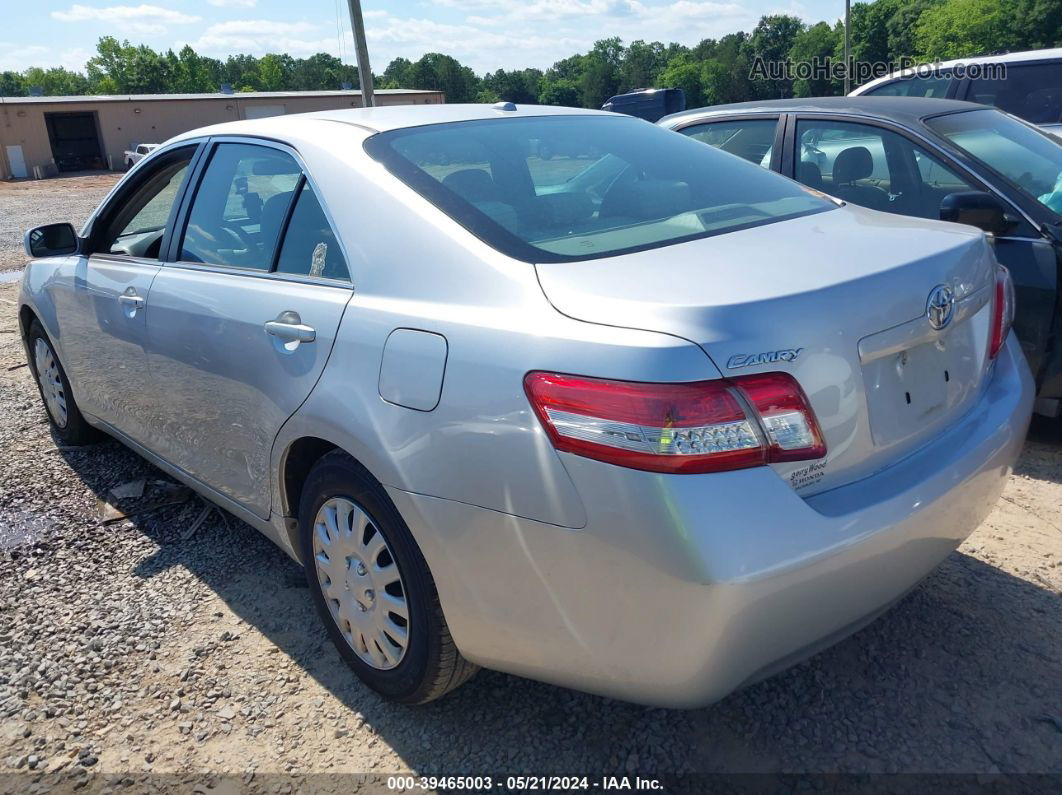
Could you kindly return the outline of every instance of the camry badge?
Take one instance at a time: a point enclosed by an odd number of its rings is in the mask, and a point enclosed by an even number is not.
[[[730,357],[727,363],[728,368],[733,369],[764,364],[771,364],[781,362],[792,362],[803,352],[803,347],[793,349],[785,349],[749,354],[737,354]]]

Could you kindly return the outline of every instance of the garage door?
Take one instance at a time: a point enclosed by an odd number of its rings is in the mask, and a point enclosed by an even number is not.
[[[45,113],[45,119],[53,156],[59,171],[70,171],[105,168],[105,164],[102,159],[95,114],[90,112],[78,113]]]

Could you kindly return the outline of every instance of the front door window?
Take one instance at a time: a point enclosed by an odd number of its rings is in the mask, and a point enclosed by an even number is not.
[[[877,210],[930,219],[938,219],[941,202],[949,193],[980,189],[943,162],[940,158],[895,132],[871,125],[846,122],[802,120],[797,125],[797,141],[800,158],[797,167],[796,178],[805,184],[851,203]]]

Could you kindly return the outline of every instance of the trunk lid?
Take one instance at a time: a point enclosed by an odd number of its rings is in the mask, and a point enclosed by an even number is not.
[[[924,444],[975,402],[987,371],[995,259],[985,235],[971,227],[900,217],[847,206],[833,211],[670,246],[605,259],[536,265],[543,291],[560,312],[583,321],[670,333],[700,344],[724,376],[780,370],[793,374],[805,390],[822,428],[829,453],[824,460],[771,465],[805,497],[868,476]],[[949,290],[954,301],[948,321],[940,330],[932,326],[926,309],[932,292],[940,306],[938,321],[947,310]]]

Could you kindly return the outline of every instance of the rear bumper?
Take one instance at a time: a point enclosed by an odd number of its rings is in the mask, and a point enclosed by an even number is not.
[[[853,632],[911,589],[981,523],[997,500],[1023,443],[1035,390],[1028,368],[1012,335],[979,405],[931,444],[897,464],[863,481],[803,499],[767,467],[693,477],[636,472],[565,454],[564,460],[590,517],[585,529],[573,530],[453,502],[392,489],[390,493],[421,546],[433,572],[454,640],[467,658],[485,666],[609,696],[662,706],[693,707],[708,704]]]

